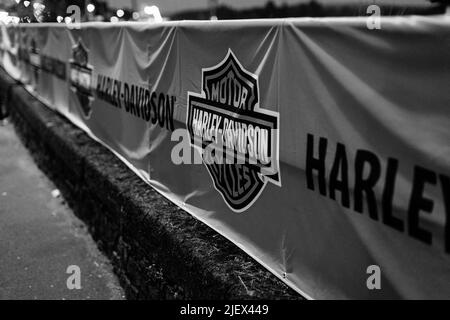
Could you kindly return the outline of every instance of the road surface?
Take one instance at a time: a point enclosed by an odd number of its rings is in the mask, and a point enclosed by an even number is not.
[[[110,263],[97,248],[86,227],[70,210],[50,180],[39,170],[29,154],[16,135],[12,125],[0,122],[0,299],[124,299],[124,293],[112,271]],[[77,266],[69,269],[70,273],[67,273],[69,266]],[[81,289],[76,288],[77,284],[81,284]]]

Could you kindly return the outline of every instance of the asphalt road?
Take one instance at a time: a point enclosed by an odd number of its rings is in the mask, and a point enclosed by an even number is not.
[[[98,250],[85,225],[74,215],[61,196],[57,196],[56,186],[39,170],[29,154],[16,135],[12,124],[5,124],[0,121],[0,299],[124,299],[124,293],[112,271],[112,267],[104,255]],[[69,284],[76,284],[76,272],[66,273],[69,266],[79,266],[81,289],[69,289],[67,284],[69,276]]]

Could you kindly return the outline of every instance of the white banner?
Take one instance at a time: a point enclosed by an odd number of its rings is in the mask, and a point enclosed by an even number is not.
[[[387,18],[381,20],[381,29],[367,29],[365,18],[300,19],[204,22],[171,22],[159,24],[123,23],[112,24],[86,23],[76,30],[60,24],[26,24],[1,28],[1,64],[13,77],[22,81],[32,93],[109,148],[148,184],[173,202],[229,239],[298,292],[310,298],[450,298],[450,18],[438,16]]]

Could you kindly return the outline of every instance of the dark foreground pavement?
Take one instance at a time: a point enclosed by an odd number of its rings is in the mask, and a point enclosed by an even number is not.
[[[52,192],[57,189],[37,167],[30,156],[17,137],[11,124],[0,123],[0,299],[124,299],[124,293],[117,280],[108,261],[98,250],[95,243],[90,236],[83,222],[78,219],[66,205],[63,198]],[[67,279],[72,275],[65,272],[70,265],[79,266],[81,273],[81,289],[68,290]]]

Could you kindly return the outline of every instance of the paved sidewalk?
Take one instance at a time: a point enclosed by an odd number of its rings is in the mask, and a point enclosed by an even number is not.
[[[98,249],[86,229],[84,223],[79,220],[68,207],[51,182],[37,167],[28,152],[18,139],[11,124],[5,124],[0,121],[0,299],[124,299],[124,293],[112,271],[111,265]],[[67,279],[72,275],[65,272],[70,265],[77,265],[81,271],[81,289],[68,290]]]

